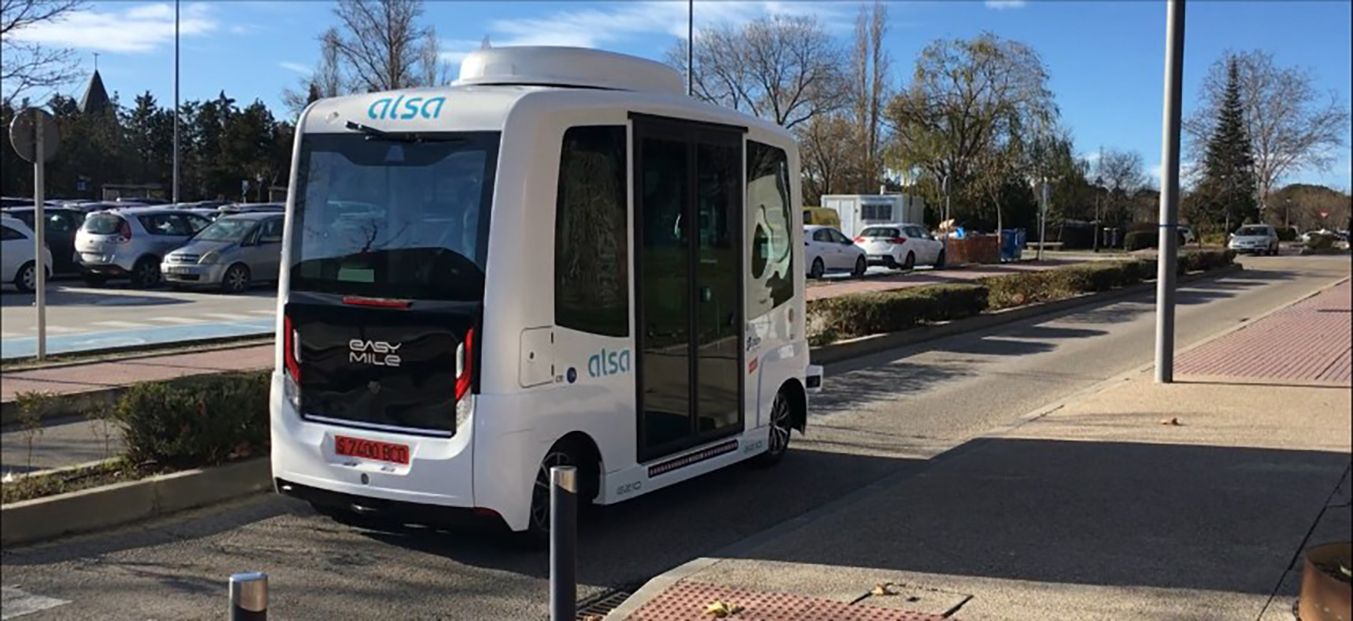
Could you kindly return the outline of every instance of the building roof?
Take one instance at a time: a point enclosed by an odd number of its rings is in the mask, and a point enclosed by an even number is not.
[[[97,68],[93,73],[86,89],[79,102],[79,108],[81,112],[87,114],[101,112],[108,108],[110,100]]]

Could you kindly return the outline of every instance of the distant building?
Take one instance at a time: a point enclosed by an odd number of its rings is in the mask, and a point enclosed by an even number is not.
[[[92,75],[86,89],[79,102],[79,109],[81,113],[86,114],[107,113],[111,108],[111,102],[97,68]]]

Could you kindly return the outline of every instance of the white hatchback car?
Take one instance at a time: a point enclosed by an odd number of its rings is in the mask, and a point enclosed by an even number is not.
[[[938,268],[943,266],[945,262],[944,244],[933,236],[923,225],[904,223],[897,224],[873,225],[865,228],[855,240],[855,244],[864,250],[869,264],[909,270],[918,265],[932,265]]]
[[[808,277],[813,278],[821,278],[825,273],[833,271],[846,271],[857,277],[863,276],[867,268],[867,261],[864,250],[834,227],[818,225],[806,225],[804,229],[805,251],[805,260],[808,266]]]
[[[1274,255],[1279,254],[1279,241],[1276,231],[1273,226],[1267,224],[1243,225],[1229,237],[1228,248],[1239,253],[1247,253]]]
[[[0,217],[0,279],[11,282],[21,292],[31,292],[36,286],[36,280],[34,232],[18,218]],[[50,249],[43,247],[43,260],[49,277],[51,273],[52,257]]]

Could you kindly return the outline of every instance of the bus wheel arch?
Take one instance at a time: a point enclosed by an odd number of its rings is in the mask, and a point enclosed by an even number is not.
[[[802,433],[806,433],[807,411],[807,393],[802,384],[796,379],[789,379],[782,385],[778,394],[782,395],[789,401],[792,419],[792,427]]]
[[[601,451],[591,436],[581,431],[573,431],[566,434],[556,441],[550,450],[551,452],[561,450],[568,452],[573,458],[578,470],[579,499],[584,506],[599,495],[601,473],[604,472]]]

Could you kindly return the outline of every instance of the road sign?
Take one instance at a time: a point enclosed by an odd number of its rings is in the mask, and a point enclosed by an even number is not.
[[[1327,219],[1330,212],[1326,211],[1320,211],[1319,213],[1321,218],[1323,219]]]
[[[52,115],[44,110],[36,108],[28,108],[17,114],[10,126],[10,139],[14,149],[25,161],[34,162],[37,156],[37,126],[41,126],[43,143],[44,163],[51,162],[58,150],[60,140],[56,121]]]

